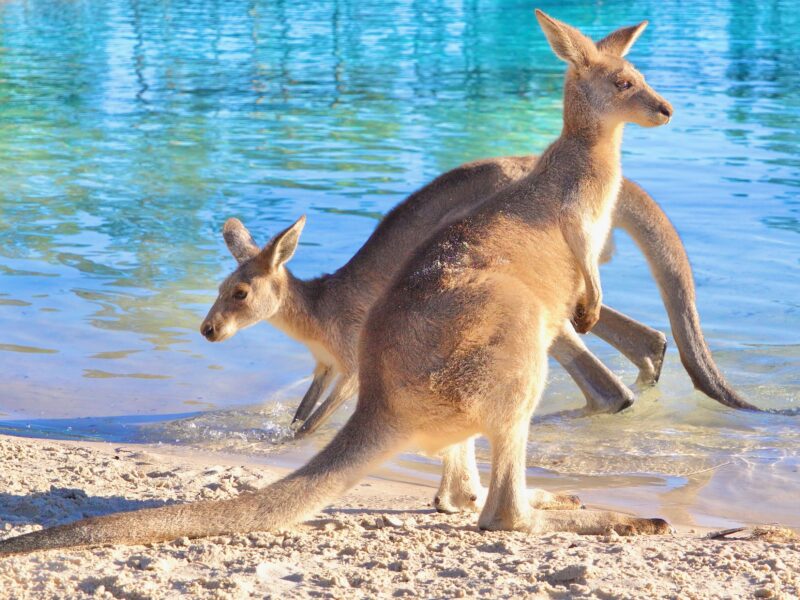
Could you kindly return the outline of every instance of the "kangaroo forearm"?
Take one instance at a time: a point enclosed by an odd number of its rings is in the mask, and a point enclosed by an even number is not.
[[[582,301],[587,308],[594,307],[599,307],[602,301],[602,294],[598,264],[592,254],[591,241],[585,232],[576,229],[565,223],[564,228],[570,231],[564,236],[574,257],[583,279],[584,287]]]
[[[588,349],[569,324],[566,324],[563,334],[556,338],[550,349],[550,353],[564,368],[570,375],[581,390],[586,399],[588,409],[593,412],[617,412],[631,405],[635,399],[633,392],[610,370],[595,356]]]
[[[572,321],[576,331],[583,333],[589,332],[599,319],[600,308],[602,301],[597,249],[597,240],[592,238],[594,233],[587,226],[580,213],[575,210],[566,210],[562,209],[560,226],[561,232],[584,282],[584,290],[577,303]]]
[[[596,265],[586,260],[581,266],[585,288],[584,291],[584,300],[587,306],[599,306],[602,302],[602,290],[600,280],[599,271]]]
[[[351,374],[341,375],[328,397],[319,407],[303,424],[298,430],[296,436],[303,436],[315,432],[321,424],[325,421],[349,398],[356,394],[358,386],[358,381],[356,376]]]
[[[317,403],[320,397],[330,383],[334,376],[333,368],[325,367],[319,367],[315,370],[312,382],[301,401],[291,422],[306,421]]]
[[[615,224],[628,232],[646,257],[651,271],[658,285],[669,319],[681,360],[696,388],[712,398],[729,407],[756,410],[760,410],[746,401],[731,388],[717,367],[704,338],[695,302],[695,288],[690,264],[685,249],[675,228],[654,200],[641,188],[633,182],[625,180],[621,191],[615,216]]]
[[[617,349],[639,368],[638,383],[649,385],[656,383],[659,377],[666,347],[666,338],[664,334],[625,315],[603,304],[601,310],[600,319],[592,330],[593,333]]]

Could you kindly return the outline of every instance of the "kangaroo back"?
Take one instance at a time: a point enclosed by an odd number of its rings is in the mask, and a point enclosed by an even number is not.
[[[439,229],[468,215],[501,190],[530,173],[537,161],[537,156],[512,156],[475,161],[462,165],[441,175],[396,206],[384,217],[367,240],[350,261],[335,273],[334,277],[372,280],[378,274],[382,274],[382,285],[379,291],[371,296],[370,302],[380,295],[402,265],[422,243],[430,239]]]

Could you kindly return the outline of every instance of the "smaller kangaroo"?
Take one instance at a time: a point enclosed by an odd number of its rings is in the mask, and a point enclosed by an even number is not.
[[[297,435],[312,433],[345,400],[356,392],[357,342],[367,310],[352,310],[352,306],[369,308],[390,283],[403,261],[413,250],[412,244],[426,234],[433,235],[437,225],[450,223],[470,207],[478,207],[484,198],[476,195],[460,199],[451,192],[441,192],[431,183],[436,192],[428,195],[425,188],[414,195],[441,206],[438,222],[428,232],[392,218],[392,229],[407,234],[401,247],[393,246],[394,260],[370,273],[348,267],[353,263],[375,254],[377,230],[349,263],[334,274],[306,281],[296,278],[285,265],[293,255],[306,220],[305,215],[260,248],[242,223],[233,217],[223,227],[223,236],[229,249],[240,265],[220,286],[218,296],[201,326],[201,332],[211,342],[221,342],[259,321],[266,321],[307,346],[317,362],[312,382],[297,410],[294,421],[301,424]],[[572,328],[566,328],[550,351],[573,377],[585,395],[588,412],[618,412],[634,401],[633,393],[588,350]],[[666,347],[665,335],[608,307],[603,307],[601,314],[602,337],[633,360],[640,368],[638,383],[649,386],[657,381]],[[498,177],[502,168],[473,182],[477,191],[489,190],[488,198],[505,186],[507,179]],[[333,380],[333,389],[324,404],[308,419],[308,415],[321,395]],[[473,167],[468,164],[454,171]]]
[[[308,516],[357,482],[368,468],[411,445],[435,451],[478,434],[486,435],[493,449],[489,493],[477,524],[487,530],[515,530],[538,534],[555,531],[595,534],[613,530],[619,533],[667,533],[666,521],[631,517],[607,511],[564,510],[546,511],[532,509],[525,485],[525,452],[530,421],[546,380],[548,349],[571,317],[581,329],[589,329],[599,317],[602,294],[596,272],[621,182],[620,151],[624,122],[656,127],[669,121],[673,110],[623,57],[645,28],[646,22],[616,31],[596,44],[579,31],[537,10],[535,14],[555,54],[569,64],[564,87],[564,125],[561,136],[545,151],[533,172],[488,200],[477,211],[441,229],[412,255],[387,291],[370,309],[359,345],[359,396],[355,412],[333,440],[303,467],[265,489],[230,500],[163,507],[88,519],[0,542],[0,553],[103,543],[148,543],[182,536],[195,537],[284,528]],[[277,244],[267,256],[273,263],[286,255]]]

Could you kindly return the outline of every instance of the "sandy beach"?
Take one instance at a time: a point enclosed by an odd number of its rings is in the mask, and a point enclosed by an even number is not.
[[[379,598],[387,597],[604,598],[796,598],[800,593],[800,542],[791,531],[749,529],[724,539],[708,539],[708,531],[680,528],[671,536],[624,538],[615,535],[598,537],[558,534],[537,537],[520,533],[479,532],[474,515],[440,515],[431,509],[432,488],[369,478],[309,522],[282,533],[260,533],[195,540],[182,539],[152,546],[116,547],[44,552],[0,559],[0,595],[4,598],[172,598],[184,595],[200,598]],[[183,452],[167,447],[68,442],[0,436],[0,537],[7,537],[83,517],[174,502],[230,497],[263,487],[286,470],[246,462],[246,457]]]
[[[511,490],[497,509],[516,511],[524,476],[528,486],[577,495],[587,507],[667,520],[670,534],[634,537],[480,531],[476,514],[442,515],[432,508],[441,462],[406,447],[329,507],[286,530],[131,546],[55,550],[0,558],[0,599],[395,598],[800,599],[800,10],[793,0],[663,2],[417,2],[406,0],[125,2],[37,0],[0,3],[0,397],[0,540],[89,517],[179,503],[229,499],[263,489],[305,461],[340,430],[357,404],[372,407],[334,464],[365,460],[370,442],[448,440],[481,430],[475,451],[484,485],[499,447],[516,460],[495,460],[495,489]],[[350,396],[313,435],[299,439],[291,426],[304,397],[331,406]],[[564,346],[551,339],[580,305],[588,318],[601,300],[608,310],[592,333]],[[358,370],[361,396],[346,392]],[[533,391],[545,390],[533,412]]]

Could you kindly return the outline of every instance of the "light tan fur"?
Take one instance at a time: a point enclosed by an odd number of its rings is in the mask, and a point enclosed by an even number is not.
[[[0,542],[0,553],[73,545],[150,542],[173,538],[282,528],[302,519],[353,484],[374,463],[410,444],[434,451],[481,433],[489,438],[492,448],[491,482],[479,523],[483,529],[511,529],[539,533],[561,530],[583,533],[663,533],[669,529],[661,519],[641,519],[604,511],[542,511],[532,509],[525,487],[525,449],[530,419],[545,383],[548,349],[571,316],[584,328],[598,315],[601,291],[595,274],[619,180],[619,145],[625,120],[652,127],[667,122],[672,110],[621,57],[646,24],[613,34],[597,46],[578,31],[537,11],[537,17],[554,51],[570,64],[565,83],[564,131],[546,151],[530,175],[496,194],[474,213],[444,228],[415,252],[388,290],[369,312],[359,346],[359,399],[355,412],[334,439],[304,467],[264,490],[232,500],[157,508],[90,519]],[[259,259],[273,268],[294,251],[290,240],[300,232],[293,226]],[[620,89],[622,79],[635,83],[633,89]],[[582,314],[574,315],[579,299],[583,305]]]

